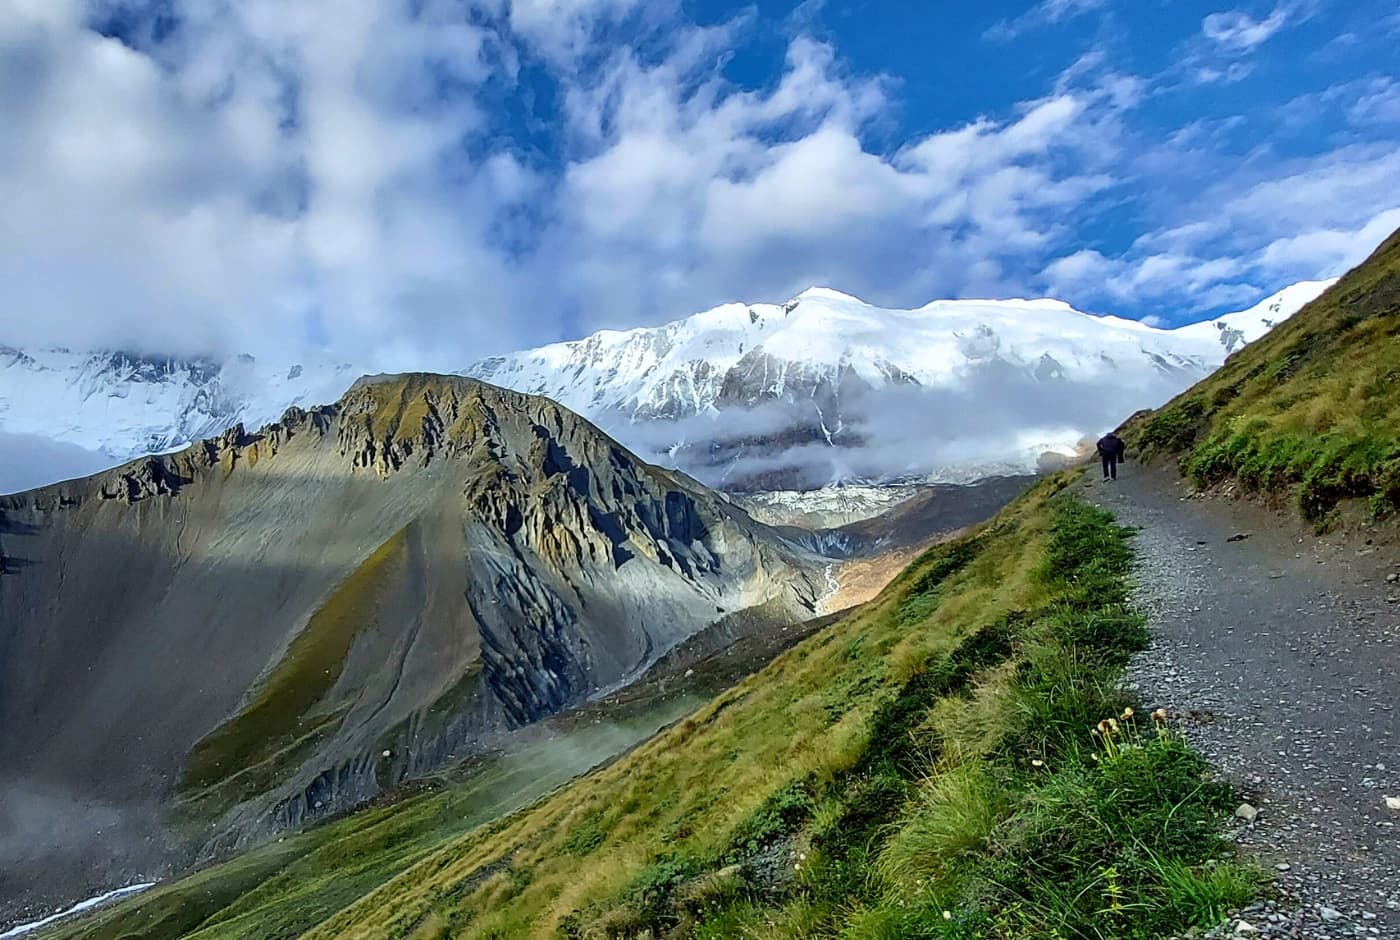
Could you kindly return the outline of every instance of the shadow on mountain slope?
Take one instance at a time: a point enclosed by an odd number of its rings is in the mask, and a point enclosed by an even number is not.
[[[147,458],[90,478],[0,499],[0,744],[5,812],[22,814],[25,837],[0,844],[0,906],[8,913],[95,894],[120,880],[238,851],[309,820],[331,816],[466,757],[500,748],[502,737],[634,680],[671,647],[730,618],[735,637],[806,619],[826,588],[823,563],[700,486],[639,461],[588,423],[552,403],[464,379],[415,375],[363,381],[334,406],[288,412],[283,421],[250,434],[240,427],[176,454]]]

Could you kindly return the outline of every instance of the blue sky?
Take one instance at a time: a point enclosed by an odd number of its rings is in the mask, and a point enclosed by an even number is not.
[[[358,360],[445,368],[476,356],[617,327],[658,323],[729,300],[777,301],[817,282],[893,307],[958,296],[1058,296],[1085,310],[1174,324],[1249,305],[1287,282],[1341,273],[1400,224],[1400,13],[1381,0],[1047,0],[974,4],[885,0],[768,0],[744,6],[707,0],[301,0],[12,0],[0,25],[0,292],[4,342],[295,355],[320,351]]]

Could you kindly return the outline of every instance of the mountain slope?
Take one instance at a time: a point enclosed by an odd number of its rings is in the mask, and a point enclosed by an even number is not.
[[[693,482],[642,463],[586,422],[554,404],[463,378],[414,375],[361,381],[334,406],[289,410],[281,421],[249,434],[239,426],[177,454],[148,458],[97,476],[0,499],[0,764],[17,769],[0,780],[0,832],[22,832],[25,820],[64,820],[64,837],[0,838],[0,897],[25,897],[35,887],[156,867],[222,851],[358,804],[385,789],[492,746],[511,732],[630,681],[670,648],[720,623],[735,636],[810,615],[827,588],[822,564]]]
[[[871,605],[844,617],[635,752],[497,824],[420,848],[413,864],[373,890],[336,890],[345,876],[391,856],[414,833],[412,819],[436,815],[447,795],[300,835],[280,857],[252,856],[174,883],[59,933],[63,936],[331,937],[566,936],[783,937],[894,936],[1177,936],[1215,924],[1255,894],[1258,874],[1228,859],[1215,827],[1239,801],[1214,782],[1169,723],[1123,711],[1117,683],[1121,664],[1146,641],[1142,618],[1128,605],[1129,533],[1073,499],[1067,475],[1047,479],[982,530],[924,554]],[[1394,458],[1399,233],[1303,314],[1156,415],[1138,415],[1127,428],[1137,446],[1186,456],[1188,468],[1217,441],[1241,438],[1245,456],[1292,435],[1282,453],[1349,466],[1354,495],[1386,512],[1385,470]],[[1283,460],[1265,492],[1308,491],[1309,479]],[[1188,525],[1179,540],[1196,544],[1200,531]],[[300,853],[314,849],[314,866],[301,865]],[[1306,423],[1313,402],[1325,420]]]
[[[448,792],[296,836],[280,856],[266,851],[205,871],[56,933],[56,937],[192,937],[207,940],[280,936],[392,938],[511,937],[723,938],[1178,936],[1191,924],[1210,925],[1249,896],[1250,883],[1239,867],[1223,860],[1214,824],[1234,803],[1225,787],[1202,781],[1203,765],[1171,731],[1133,724],[1114,681],[1123,660],[1144,641],[1140,618],[1125,606],[1129,560],[1126,531],[1066,496],[1064,477],[1045,482],[972,537],[928,551],[871,604],[836,621],[636,750],[495,824],[439,842],[424,837],[418,823],[451,807]],[[393,878],[346,892],[345,881],[398,855],[405,842],[415,848]],[[1116,743],[1087,738],[1084,727],[1121,714],[1127,736]]]
[[[1224,788],[1201,785],[1204,766],[1166,726],[1134,727],[1116,690],[1119,667],[1145,640],[1140,617],[1127,606],[1128,534],[1063,492],[1072,475],[1046,480],[987,526],[922,555],[870,605],[843,617],[633,753],[494,825],[447,836],[427,823],[451,811],[455,790],[340,821],[155,890],[60,935],[229,938],[291,935],[389,937],[502,936],[739,936],[1066,936],[1110,929],[1121,936],[1174,936],[1215,922],[1253,893],[1252,874],[1220,858],[1214,825],[1236,802]],[[1085,728],[1117,715],[1127,739],[1086,738]]]
[[[1365,500],[1372,516],[1400,511],[1400,235],[1397,231],[1366,260],[1276,330],[1230,359],[1223,368],[1156,412],[1133,419],[1125,433],[1144,453],[1172,455],[1200,487],[1234,484],[1272,499],[1291,498],[1305,517],[1323,525],[1342,501]]]
[[[814,289],[783,305],[727,305],[659,328],[607,333],[475,363],[465,373],[525,392],[546,395],[595,420],[640,453],[658,462],[687,469],[713,484],[811,489],[842,479],[934,476],[945,481],[1033,470],[1041,452],[1070,453],[1084,434],[1095,434],[1123,408],[1156,405],[1220,364],[1227,353],[1256,338],[1326,286],[1324,282],[1305,282],[1283,290],[1250,310],[1172,331],[1153,330],[1133,321],[1083,315],[1056,301],[940,301],[912,311],[879,309],[831,290]],[[22,489],[184,445],[241,423],[250,428],[274,421],[287,407],[335,400],[363,370],[335,362],[270,362],[247,357],[182,359],[115,352],[0,349],[0,492]],[[71,449],[44,460],[36,438]]]

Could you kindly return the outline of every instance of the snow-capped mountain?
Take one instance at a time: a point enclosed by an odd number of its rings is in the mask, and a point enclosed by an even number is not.
[[[632,418],[676,418],[790,395],[820,383],[837,385],[846,375],[872,386],[912,382],[933,387],[957,384],[970,365],[999,360],[1047,379],[1072,373],[1077,377],[1105,377],[1118,367],[1149,362],[1157,371],[1213,369],[1233,350],[1257,338],[1322,292],[1333,281],[1311,281],[1292,285],[1247,310],[1172,330],[1153,329],[1138,321],[1084,314],[1057,300],[936,301],[916,310],[881,309],[827,288],[812,288],[782,306],[729,304],[655,328],[600,332],[581,340],[559,343],[479,362],[465,371],[494,383],[550,397],[581,413],[621,412]]]
[[[138,456],[179,448],[238,423],[254,428],[277,419],[291,404],[312,405],[336,400],[365,370],[345,364],[294,365],[259,362],[246,355],[223,360],[145,356],[120,352],[76,352],[61,348],[27,352],[0,345],[0,492],[9,492],[99,470]]]
[[[1249,342],[1253,342],[1268,332],[1271,328],[1289,317],[1318,296],[1337,281],[1333,278],[1328,280],[1300,282],[1285,288],[1248,309],[1176,329],[1174,334],[1218,341],[1228,355]]]
[[[814,288],[783,304],[728,304],[660,327],[608,332],[473,363],[463,373],[518,390],[545,395],[592,419],[647,458],[686,469],[708,482],[740,487],[811,488],[848,480],[929,479],[952,481],[1035,469],[1046,454],[1071,454],[1079,443],[1139,407],[1155,406],[1218,366],[1229,352],[1265,333],[1331,284],[1327,281],[1296,284],[1244,311],[1173,330],[1154,329],[1137,321],[1088,315],[1056,300],[937,301],[916,310],[883,309],[830,289]],[[276,419],[288,406],[335,401],[367,367],[331,362],[275,363],[239,356],[223,360],[64,350],[19,350],[0,346],[0,493],[102,468],[142,454],[176,448],[240,422],[251,428]]]
[[[743,486],[807,488],[855,478],[924,477],[947,481],[1034,470],[1047,455],[1071,455],[1085,436],[1098,434],[1133,410],[1159,404],[1218,367],[1229,353],[1258,337],[1329,287],[1332,281],[1296,283],[1247,310],[1173,330],[1154,329],[1138,321],[1084,314],[1057,300],[937,301],[916,310],[882,309],[833,290],[814,287],[783,305],[725,305],[660,327],[608,332],[479,362],[466,371],[491,382],[550,397],[595,420],[654,459],[674,461],[709,482]]]

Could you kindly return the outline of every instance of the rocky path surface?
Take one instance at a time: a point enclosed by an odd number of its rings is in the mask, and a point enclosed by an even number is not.
[[[1129,669],[1129,679],[1151,706],[1163,705],[1184,717],[1188,735],[1243,791],[1248,801],[1237,816],[1237,842],[1277,874],[1280,899],[1242,912],[1213,935],[1316,938],[1400,937],[1400,559],[1395,548],[1363,533],[1344,540],[1319,539],[1280,516],[1239,501],[1190,498],[1190,487],[1167,470],[1130,466],[1115,484],[1091,479],[1080,493],[1115,513],[1123,523],[1138,527],[1138,597],[1152,619],[1153,643]]]

